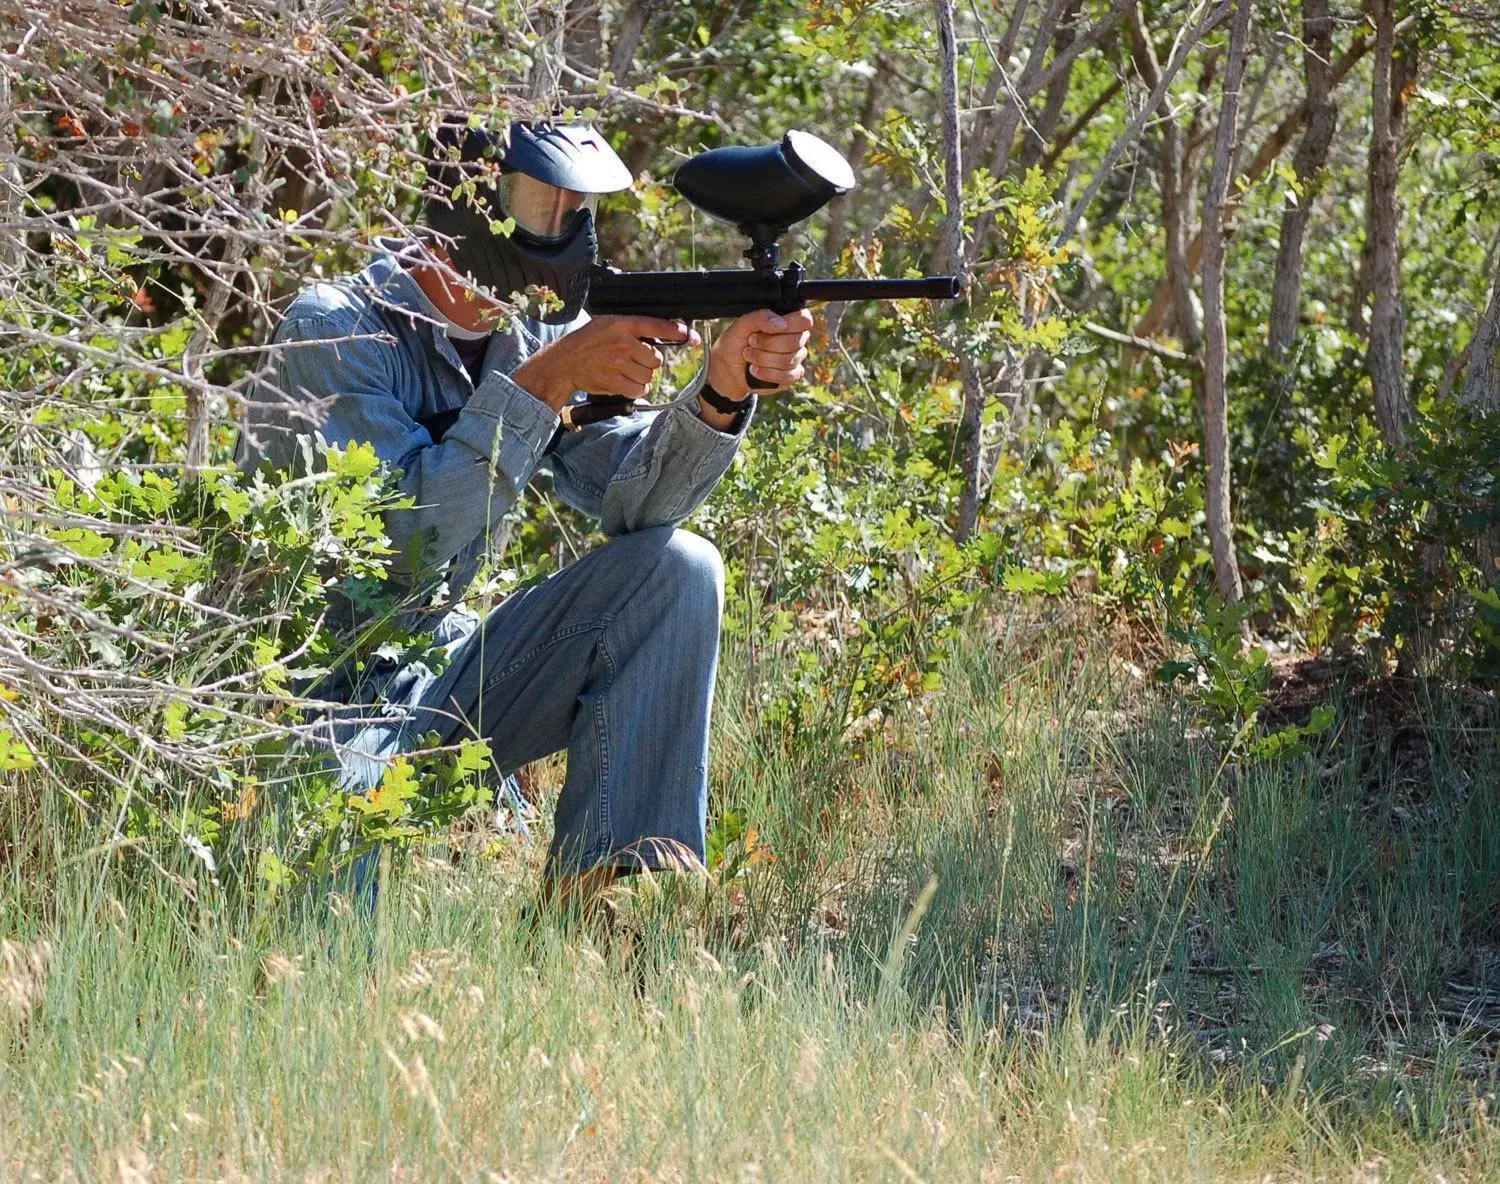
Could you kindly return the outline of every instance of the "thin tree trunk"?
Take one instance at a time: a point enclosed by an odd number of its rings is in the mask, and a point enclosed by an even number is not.
[[[1470,354],[1462,397],[1464,404],[1494,412],[1500,412],[1500,269],[1496,270],[1488,304],[1468,348]]]
[[[1123,18],[1134,0],[1116,0],[1107,14],[1084,32],[1075,34],[1044,66],[1047,48],[1056,34],[1067,0],[1053,0],[1036,31],[1033,51],[1019,80],[1008,90],[1009,100],[999,112],[977,155],[990,154],[989,172],[997,179],[1003,179],[1008,171],[1017,128],[1027,116],[1030,100],[1060,77],[1068,75],[1079,56],[1108,37]],[[987,238],[993,223],[992,211],[983,210],[976,220],[973,241],[981,245]],[[995,64],[997,71],[1002,68],[1003,59]]]
[[[945,208],[944,232],[939,257],[939,267],[963,278],[966,265],[962,205],[962,158],[957,102],[957,48],[953,0],[934,0],[940,40],[942,99],[941,117],[944,169],[943,181]]]
[[[1372,118],[1369,167],[1369,200],[1370,284],[1373,296],[1367,363],[1372,382],[1376,420],[1387,442],[1397,448],[1404,444],[1409,416],[1404,359],[1405,323],[1400,278],[1398,175],[1402,102],[1397,81],[1395,0],[1375,0],[1376,42],[1373,71]]]
[[[575,8],[573,17],[565,33],[564,46],[568,58],[576,62],[584,71],[593,76],[597,76],[601,69],[604,50],[600,7],[597,2],[587,3],[580,9]]]
[[[874,123],[887,92],[890,74],[884,54],[877,56],[874,72],[869,79],[866,94],[859,117],[859,127],[868,128]],[[823,239],[824,254],[832,265],[841,254],[847,233],[848,200],[840,200],[830,204],[828,225]],[[825,306],[819,347],[825,351],[834,346],[846,305],[842,302],[835,302]],[[857,177],[869,146],[868,137],[856,131],[852,133],[846,155]]]
[[[1189,352],[1196,353],[1201,343],[1201,329],[1194,301],[1187,255],[1187,229],[1192,212],[1184,207],[1192,202],[1192,178],[1184,175],[1184,155],[1182,130],[1175,112],[1168,103],[1161,122],[1161,149],[1159,159],[1159,183],[1164,222],[1166,265],[1176,299],[1175,310],[1179,331]],[[1138,1],[1130,13],[1130,30],[1133,60],[1142,78],[1154,94],[1162,88],[1162,73],[1146,22],[1143,4]]]
[[[1204,308],[1204,348],[1203,407],[1205,451],[1208,469],[1206,514],[1217,587],[1220,595],[1230,602],[1242,599],[1242,588],[1233,539],[1227,400],[1227,333],[1225,315],[1225,210],[1230,182],[1236,171],[1238,115],[1245,68],[1246,51],[1254,0],[1237,0],[1223,85],[1223,99],[1216,141],[1214,163],[1204,210],[1203,294]]]
[[[205,371],[205,356],[219,332],[237,294],[237,279],[252,244],[246,235],[230,235],[216,275],[213,269],[205,269],[209,290],[196,327],[185,346],[182,357],[183,374],[187,378],[185,404],[186,437],[185,466],[190,475],[198,473],[212,461],[212,422],[221,409],[222,400],[210,394]],[[246,153],[251,180],[241,199],[244,217],[254,219],[265,206],[271,193],[263,179],[275,175],[283,160],[278,152],[268,168],[268,146],[261,127],[253,125]],[[272,81],[265,106],[274,112],[280,84]]]
[[[957,104],[957,48],[953,0],[934,0],[941,55],[942,107],[941,115],[944,152],[944,179],[945,220],[939,265],[958,276],[962,284],[967,281],[962,204],[962,154]],[[968,540],[977,525],[983,462],[983,429],[984,393],[976,368],[965,352],[960,353],[960,370],[963,398],[961,434],[964,442],[963,477],[955,537],[960,543]]]
[[[1497,268],[1487,307],[1480,320],[1468,349],[1470,356],[1462,397],[1466,405],[1492,413],[1500,413],[1500,269]],[[1475,558],[1484,579],[1490,581],[1500,579],[1500,529],[1492,528],[1479,534],[1475,546]]]
[[[1058,244],[1069,242],[1076,230],[1079,222],[1106,182],[1122,154],[1137,142],[1147,123],[1166,97],[1167,92],[1193,49],[1230,12],[1231,0],[1224,0],[1212,8],[1194,28],[1180,35],[1168,64],[1162,69],[1160,82],[1152,91],[1145,103],[1107,151],[1087,189],[1071,206],[1055,239]]]
[[[1253,184],[1268,173],[1283,150],[1306,124],[1310,113],[1305,100],[1273,130],[1244,170],[1247,183]],[[1170,290],[1171,282],[1168,276],[1159,286],[1147,311],[1132,328],[1135,335],[1148,338],[1159,332],[1174,304],[1174,295]],[[1362,33],[1354,39],[1335,65],[1332,72],[1333,86],[1337,87],[1370,50],[1373,40]],[[1190,266],[1197,267],[1202,259],[1203,236],[1200,229],[1189,248],[1188,254]]]
[[[861,106],[858,122],[860,127],[869,128],[875,121],[885,100],[891,76],[884,54],[876,56],[874,73],[869,77],[865,98]],[[829,207],[829,218],[823,240],[824,253],[831,259],[835,259],[842,250],[847,229],[848,202],[836,201]],[[856,131],[850,134],[846,156],[857,177],[869,146],[869,137]]]
[[[1313,200],[1320,184],[1337,123],[1339,109],[1333,100],[1332,53],[1334,27],[1328,0],[1303,0],[1302,17],[1306,89],[1307,127],[1293,161],[1298,193],[1288,198],[1283,211],[1273,286],[1269,341],[1270,354],[1275,361],[1285,360],[1295,342],[1300,314],[1305,259],[1304,246]]]
[[[13,150],[10,146],[16,143],[16,115],[12,99],[11,80],[9,72],[0,72],[0,132],[7,147],[0,169],[0,216],[7,225],[14,225],[17,211],[21,208],[24,192],[22,175],[11,154]],[[24,261],[25,245],[24,237],[15,232],[8,232],[0,242],[0,296],[4,295],[18,275]]]
[[[648,22],[656,6],[655,0],[632,0],[621,19],[610,53],[609,68],[617,85],[629,75],[633,61]]]
[[[1046,89],[1046,96],[1042,109],[1028,127],[1018,160],[1019,167],[1023,172],[1037,165],[1047,150],[1055,134],[1071,88],[1072,69],[1057,72]],[[1053,38],[1053,60],[1059,60],[1071,46],[1077,37],[1076,24],[1082,0],[1071,0],[1064,10],[1062,20]]]
[[[544,114],[548,114],[561,97],[561,78],[564,53],[568,0],[552,0],[551,4],[538,13],[537,22],[542,31],[538,39],[528,84],[528,99]]]
[[[1023,23],[1030,7],[1030,0],[1015,0],[1010,21],[998,52],[999,62],[1004,63],[1013,55]]]
[[[1016,131],[1026,113],[1026,105],[1034,92],[1027,89],[1040,73],[1047,52],[1069,0],[1051,0],[1032,38],[1032,48],[1021,74],[1006,86],[1006,101],[987,123],[984,135],[975,146],[976,159],[989,155],[992,175],[1002,177],[1012,149]],[[993,64],[1001,82],[1005,82],[1006,58],[1001,58]]]

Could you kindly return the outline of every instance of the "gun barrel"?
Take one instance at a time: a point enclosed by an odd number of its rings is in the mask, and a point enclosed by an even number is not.
[[[807,303],[820,302],[904,299],[952,299],[960,296],[960,285],[957,277],[952,275],[907,279],[886,278],[868,279],[836,279],[804,280],[801,286],[801,294]]]
[[[676,319],[710,319],[739,316],[762,308],[781,313],[793,312],[812,302],[900,299],[951,299],[959,296],[959,283],[954,276],[891,279],[808,280],[800,267],[794,264],[783,270],[762,272],[746,268],[715,271],[631,273],[600,265],[593,270],[585,306],[591,315],[630,314]]]

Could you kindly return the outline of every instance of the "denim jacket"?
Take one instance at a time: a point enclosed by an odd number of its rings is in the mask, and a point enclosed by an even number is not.
[[[302,452],[296,437],[319,433],[331,445],[366,441],[397,475],[398,491],[413,504],[386,514],[386,529],[395,550],[390,570],[404,582],[426,586],[447,578],[449,603],[456,601],[479,567],[488,542],[539,467],[549,467],[561,500],[600,521],[607,536],[682,521],[701,504],[729,467],[754,411],[745,415],[733,433],[720,432],[698,417],[696,394],[705,377],[701,373],[676,402],[563,433],[557,413],[510,378],[524,359],[587,321],[587,313],[561,327],[517,317],[490,339],[477,383],[465,371],[432,304],[398,258],[402,243],[383,239],[381,254],[359,275],[314,285],[296,297],[273,338],[268,363],[249,398],[239,449],[240,466],[250,468],[264,459],[291,471]]]

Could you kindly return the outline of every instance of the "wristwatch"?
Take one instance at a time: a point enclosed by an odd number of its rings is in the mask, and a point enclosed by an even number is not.
[[[748,392],[739,399],[731,399],[717,392],[706,379],[699,392],[700,397],[712,408],[722,414],[730,415],[737,414],[748,409],[753,399],[753,392]]]

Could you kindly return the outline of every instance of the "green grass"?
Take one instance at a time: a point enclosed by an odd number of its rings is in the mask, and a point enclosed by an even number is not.
[[[771,724],[738,654],[727,653],[712,777],[721,807],[741,811],[760,843],[739,874],[707,885],[638,883],[624,905],[636,938],[609,945],[554,925],[529,938],[522,922],[538,855],[469,838],[398,869],[375,917],[338,907],[260,906],[250,915],[130,871],[118,852],[41,851],[6,863],[0,889],[0,1017],[0,1179],[625,1180],[1483,1179],[1500,1177],[1493,1033],[1478,1023],[1500,985],[1496,907],[1500,867],[1497,745],[1452,703],[1428,702],[1419,710],[1420,760],[1390,738],[1364,701],[1343,701],[1333,748],[1270,765],[1226,769],[1192,734],[1185,708],[1132,678],[1077,621],[972,630],[933,699],[848,737],[820,724],[815,693],[795,728]],[[759,654],[758,686],[778,686],[777,657]],[[26,956],[43,939],[51,946],[44,974]]]

